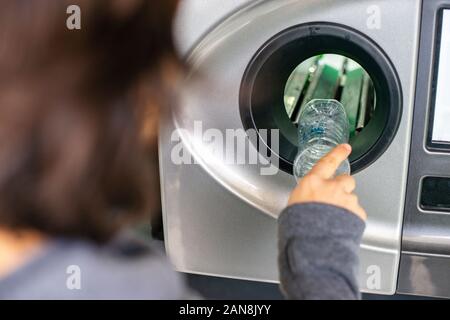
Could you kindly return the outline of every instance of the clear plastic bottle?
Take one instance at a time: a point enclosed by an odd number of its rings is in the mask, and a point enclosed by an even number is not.
[[[306,175],[319,160],[339,144],[348,143],[349,137],[349,124],[345,109],[341,103],[335,100],[329,99],[316,99],[307,103],[300,111],[298,126],[299,138],[299,150],[296,158],[294,162],[294,176],[298,179]],[[341,164],[335,175],[350,174],[350,165],[347,159]]]

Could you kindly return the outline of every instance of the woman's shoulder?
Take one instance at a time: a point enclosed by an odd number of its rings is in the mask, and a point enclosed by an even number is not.
[[[10,277],[1,281],[4,289],[8,287],[9,293],[0,289],[0,298],[7,294],[6,298],[55,299],[172,299],[185,298],[190,294],[185,285],[182,275],[173,271],[171,264],[165,255],[161,244],[143,240],[128,232],[121,235],[106,245],[100,246],[89,242],[69,240],[59,240],[49,244],[44,250],[29,263]]]

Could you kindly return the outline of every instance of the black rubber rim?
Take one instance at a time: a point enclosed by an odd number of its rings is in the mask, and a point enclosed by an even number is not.
[[[343,55],[359,63],[368,73],[372,79],[376,93],[377,105],[373,116],[367,127],[351,141],[353,152],[350,158],[352,174],[362,170],[378,159],[386,150],[394,138],[400,123],[402,111],[402,94],[401,87],[396,70],[387,56],[379,46],[365,35],[346,26],[323,22],[298,25],[287,29],[274,36],[259,49],[250,62],[244,74],[240,91],[240,113],[243,124],[246,129],[279,129],[280,135],[279,148],[279,168],[292,174],[292,164],[297,152],[296,142],[297,138],[296,129],[286,114],[283,101],[285,85],[292,71],[301,63],[308,58],[321,54],[327,53]],[[259,136],[259,143],[264,143],[271,149],[270,141]]]

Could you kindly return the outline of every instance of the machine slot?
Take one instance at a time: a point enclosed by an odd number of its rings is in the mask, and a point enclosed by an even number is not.
[[[372,87],[370,78],[366,73],[363,78],[363,83],[361,93],[360,105],[358,118],[356,128],[357,131],[361,131],[366,125],[368,120],[371,113],[371,108],[372,104],[371,101],[373,98],[371,94]]]
[[[299,120],[300,110],[305,104],[314,99],[335,99],[341,102],[346,109],[350,126],[350,136],[352,137],[359,133],[367,124],[370,120],[374,111],[376,97],[372,80],[365,70],[357,63],[350,59],[340,55],[330,54],[325,54],[308,59],[295,69],[287,82],[285,92],[285,106],[287,114],[293,123],[297,125]]]
[[[361,92],[363,84],[363,78],[364,76],[362,68],[358,68],[350,71],[347,74],[341,98],[341,102],[346,110],[349,121],[350,136],[354,136],[356,132],[357,123],[359,110],[360,108]]]
[[[292,119],[296,112],[297,107],[299,108],[298,102],[302,101],[304,93],[309,85],[310,80],[310,76],[315,72],[316,68],[317,57],[314,57],[307,60],[294,70],[287,83],[285,94],[285,103],[286,111],[290,119]]]
[[[340,56],[333,56],[329,55],[328,57],[319,59],[317,67],[311,78],[311,82],[301,104],[300,109],[308,102],[314,99],[322,99],[325,97],[335,97],[339,86],[345,59],[335,58]],[[299,113],[297,113],[294,123],[298,124],[299,117]]]

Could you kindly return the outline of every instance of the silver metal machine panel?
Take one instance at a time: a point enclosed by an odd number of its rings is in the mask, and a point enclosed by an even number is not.
[[[212,29],[221,21],[225,19],[233,12],[255,0],[182,0],[180,3],[174,28],[174,32],[177,48],[182,55],[187,54],[192,48],[206,33]]]
[[[400,252],[400,244],[409,150],[417,58],[421,0],[338,0],[267,0],[253,1],[224,20],[201,39],[178,40],[183,51],[187,51],[190,44],[197,43],[187,59],[192,66],[192,73],[188,80],[178,108],[166,116],[160,131],[160,155],[164,224],[167,251],[177,269],[186,272],[271,282],[278,282],[277,257],[277,216],[286,205],[288,196],[295,184],[293,177],[281,170],[272,176],[260,175],[261,166],[228,165],[220,158],[211,153],[208,144],[196,134],[200,123],[202,131],[213,129],[223,133],[228,129],[238,129],[243,127],[239,112],[239,90],[244,71],[255,53],[267,40],[286,28],[308,22],[334,22],[359,30],[381,46],[396,68],[403,91],[403,108],[400,126],[394,140],[384,154],[370,166],[355,175],[358,195],[369,217],[361,248],[360,284],[363,291],[384,294],[395,294]],[[176,165],[171,157],[174,147],[181,142],[195,160],[195,164]],[[380,23],[375,26],[368,22],[374,12],[379,14]],[[219,6],[217,17],[225,17]],[[377,281],[372,281],[375,274],[379,277]],[[177,29],[184,29],[183,25],[179,23]],[[199,36],[205,31],[194,33]],[[181,129],[175,134],[174,129]]]
[[[450,297],[450,213],[449,197],[450,175],[450,144],[445,141],[449,130],[440,124],[441,120],[448,119],[446,112],[450,107],[448,97],[448,75],[450,71],[448,44],[450,38],[449,23],[450,0],[428,0],[422,2],[422,9],[418,65],[415,94],[415,103],[411,141],[411,147],[404,218],[400,265],[397,292],[402,293],[440,297]]]

